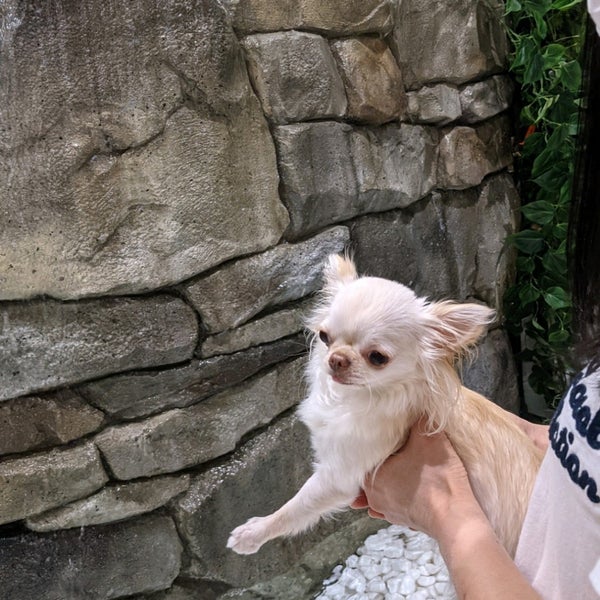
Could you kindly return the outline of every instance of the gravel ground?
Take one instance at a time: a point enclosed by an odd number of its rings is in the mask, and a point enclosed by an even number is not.
[[[423,533],[413,531],[407,528],[393,525],[382,529],[367,538],[362,546],[341,565],[335,567],[330,577],[323,582],[324,587],[316,600],[421,600],[434,599],[455,600],[456,598],[448,573],[435,541]]]

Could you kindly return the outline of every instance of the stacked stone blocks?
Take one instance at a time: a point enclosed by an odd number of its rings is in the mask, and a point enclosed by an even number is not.
[[[13,85],[0,88],[3,197],[5,220],[0,231],[0,537],[0,600],[123,598],[163,600],[307,597],[327,568],[377,525],[350,513],[298,539],[274,541],[256,556],[241,558],[224,549],[228,531],[244,519],[276,508],[298,488],[311,469],[307,433],[291,412],[302,396],[305,343],[301,323],[320,284],[320,267],[328,254],[352,248],[360,270],[396,279],[429,296],[481,301],[501,310],[501,297],[512,275],[512,256],[504,248],[504,237],[515,230],[518,199],[510,177],[510,81],[504,73],[506,48],[496,2],[349,0],[199,0],[183,3],[84,1],[74,11],[70,2],[10,4],[2,68]],[[465,381],[512,409],[517,401],[514,367],[504,332],[497,328],[483,341],[479,359],[465,373]]]

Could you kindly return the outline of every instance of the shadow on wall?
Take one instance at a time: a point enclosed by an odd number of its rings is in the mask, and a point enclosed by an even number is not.
[[[334,562],[349,554],[379,524],[351,512],[297,540],[273,542],[256,556],[242,558],[224,550],[228,531],[251,515],[266,513],[292,495],[311,469],[307,435],[291,413],[303,393],[304,340],[301,323],[327,254],[352,246],[361,271],[396,279],[429,296],[479,300],[499,309],[515,257],[504,251],[503,239],[516,228],[518,200],[510,175],[510,82],[505,73],[506,44],[499,19],[502,4],[490,1],[282,0],[205,0],[163,3],[30,0],[6,4],[1,22],[0,149],[1,154],[0,307],[0,600],[278,598],[307,599]],[[470,385],[512,410],[518,406],[515,370],[505,334],[499,328],[488,336],[466,377]]]

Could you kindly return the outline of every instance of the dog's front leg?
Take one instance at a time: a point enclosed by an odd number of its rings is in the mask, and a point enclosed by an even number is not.
[[[294,497],[274,513],[264,517],[254,517],[232,531],[227,543],[227,547],[240,554],[253,554],[266,542],[279,536],[297,534],[317,523],[320,517],[339,509],[348,506],[358,493],[358,486],[349,485],[344,489],[335,486],[330,475],[317,470],[306,482]]]

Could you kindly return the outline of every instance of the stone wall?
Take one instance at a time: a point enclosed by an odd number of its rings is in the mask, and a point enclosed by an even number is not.
[[[304,341],[301,316],[319,284],[321,264],[328,254],[352,247],[361,271],[396,279],[429,296],[479,300],[499,309],[514,261],[502,242],[515,229],[518,200],[511,178],[510,82],[505,73],[506,42],[499,21],[502,6],[492,0],[213,0],[133,1],[8,0],[0,13],[0,176],[2,182],[0,252],[0,600],[86,600],[116,598],[186,600],[220,598],[306,598],[329,567],[379,524],[350,512],[297,539],[272,542],[251,558],[225,551],[227,532],[249,516],[274,509],[297,489],[311,468],[307,434],[292,413],[303,393]],[[505,407],[517,407],[516,379],[506,335],[498,328],[488,335],[464,379]]]

